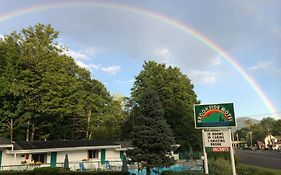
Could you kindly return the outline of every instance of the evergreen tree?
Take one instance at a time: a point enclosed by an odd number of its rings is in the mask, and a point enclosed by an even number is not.
[[[136,102],[140,99],[147,90],[150,89],[157,91],[160,100],[164,109],[164,117],[171,128],[177,143],[180,144],[182,149],[187,150],[194,148],[200,149],[201,145],[201,133],[194,128],[194,119],[193,108],[194,104],[199,103],[190,80],[187,76],[181,73],[179,69],[175,67],[167,66],[164,64],[159,64],[153,61],[144,62],[143,69],[136,77],[131,93],[132,97],[130,103],[134,106]],[[133,109],[128,120],[131,124],[136,118],[135,111]]]
[[[146,169],[148,174],[150,174],[150,170],[152,167],[156,167],[168,165],[173,163],[173,158],[169,157],[174,141],[169,125],[166,122],[163,116],[165,111],[158,96],[157,92],[151,90],[149,88],[137,102],[138,113],[135,124],[132,143],[134,148],[130,156],[132,160],[138,162],[142,162]]]

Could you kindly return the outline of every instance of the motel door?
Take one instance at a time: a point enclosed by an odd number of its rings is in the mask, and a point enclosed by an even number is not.
[[[0,150],[0,171],[1,169],[2,163],[1,165],[2,161],[2,150]]]
[[[123,160],[125,156],[124,153],[124,151],[120,151],[120,159]]]
[[[52,167],[56,167],[57,159],[57,152],[51,152],[51,159],[50,166]]]
[[[105,149],[101,149],[101,163],[102,165],[105,164],[105,159],[106,155],[104,154],[106,154],[106,150]]]

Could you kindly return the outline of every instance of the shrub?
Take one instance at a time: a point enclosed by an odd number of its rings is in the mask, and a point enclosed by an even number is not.
[[[34,171],[0,171],[0,175],[34,175],[33,172]]]
[[[57,175],[59,170],[58,168],[44,167],[40,168],[36,168],[33,170],[34,174],[35,175]]]
[[[112,171],[69,171],[65,170],[62,168],[55,168],[45,167],[43,168],[37,168],[33,170],[35,171],[4,171],[0,172],[0,175],[129,175],[129,173],[120,172]]]
[[[159,175],[204,175],[204,173],[199,171],[184,171],[180,172],[168,171],[164,171]]]
[[[212,159],[208,160],[209,166],[209,170],[210,174],[215,175],[221,175],[223,173],[225,175],[232,175],[231,161],[220,158],[217,158],[219,159]]]

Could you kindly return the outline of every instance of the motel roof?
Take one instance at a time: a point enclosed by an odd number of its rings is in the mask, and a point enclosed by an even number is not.
[[[4,145],[8,144],[12,144],[12,142],[8,139],[1,137],[0,138],[0,145],[2,145],[6,144]]]
[[[49,141],[17,141],[16,140],[14,149],[17,150],[21,150],[38,149],[42,149],[61,148],[82,147],[101,146],[116,146],[119,144],[116,144],[108,140],[98,139],[95,140],[67,140]]]

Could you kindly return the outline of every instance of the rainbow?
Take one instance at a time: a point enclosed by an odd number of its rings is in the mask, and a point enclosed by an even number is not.
[[[34,5],[12,11],[4,14],[0,14],[0,22],[19,16],[31,13],[47,10],[59,8],[74,7],[90,7],[97,8],[116,9],[138,14],[143,15],[149,17],[166,24],[174,27],[190,35],[197,40],[203,43],[211,49],[218,53],[218,54],[234,67],[249,84],[254,90],[266,106],[270,113],[274,114],[278,113],[273,104],[262,89],[258,84],[234,58],[221,47],[213,41],[206,36],[187,25],[169,17],[149,11],[135,7],[124,4],[118,4],[110,2],[92,1],[81,1],[77,2],[69,1],[62,1],[64,2],[47,3]]]

